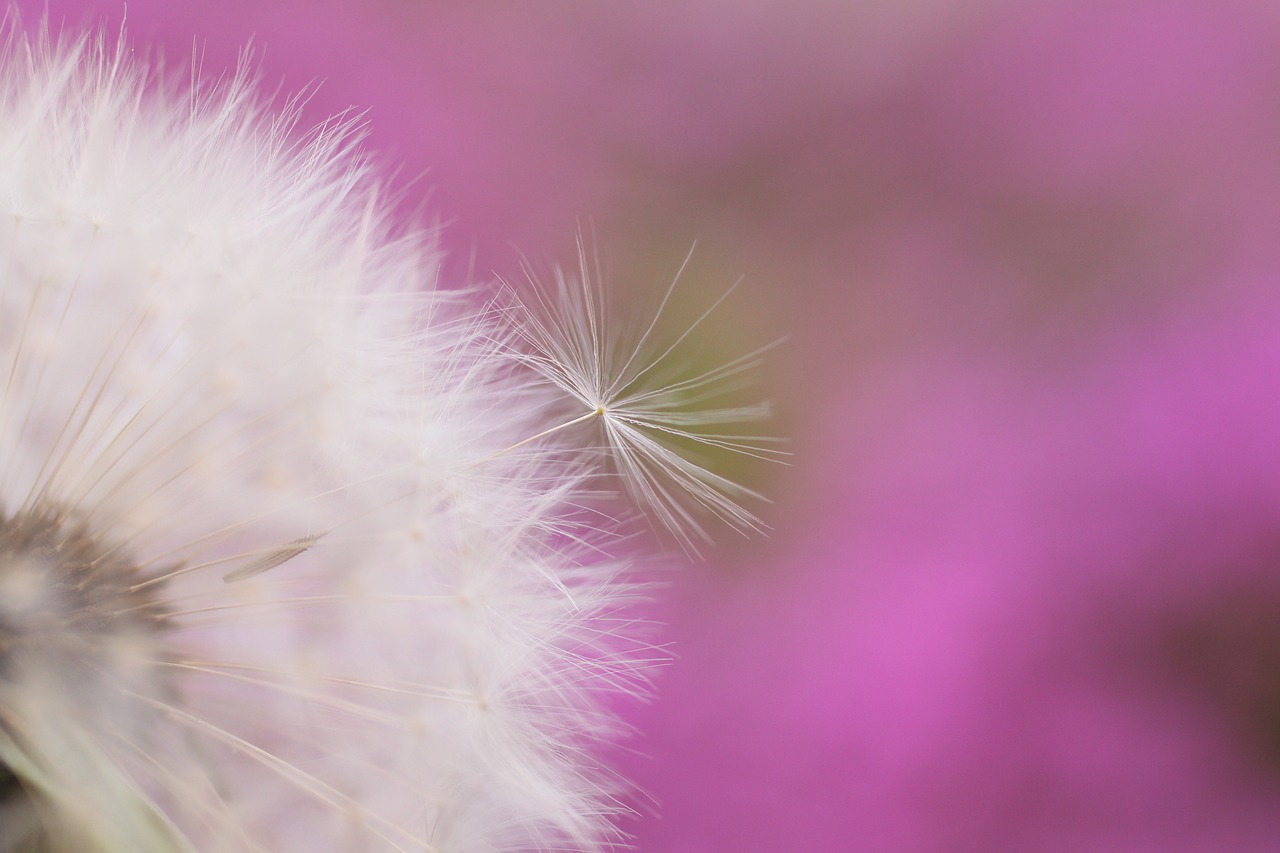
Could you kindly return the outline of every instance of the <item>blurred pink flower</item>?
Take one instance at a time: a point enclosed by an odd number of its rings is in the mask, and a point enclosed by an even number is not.
[[[1270,850],[1280,835],[1280,570],[1280,443],[1280,404],[1274,392],[1280,371],[1280,299],[1260,285],[1261,296],[1211,311],[1202,305],[1103,337],[1096,353],[1069,366],[1025,371],[983,361],[901,370],[885,393],[862,404],[878,412],[874,457],[861,466],[861,483],[844,485],[848,515],[826,519],[809,545],[790,553],[798,577],[747,585],[705,581],[689,585],[676,620],[681,663],[664,681],[664,702],[678,710],[641,721],[654,762],[634,762],[633,773],[660,799],[665,819],[642,825],[641,848],[668,850],[866,849],[871,850]]]

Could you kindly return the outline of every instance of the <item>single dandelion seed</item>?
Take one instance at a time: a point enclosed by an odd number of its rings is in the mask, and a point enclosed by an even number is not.
[[[605,442],[603,453],[614,464],[627,492],[693,555],[699,544],[712,541],[703,519],[712,516],[739,530],[763,530],[762,521],[744,504],[764,500],[764,496],[719,473],[698,454],[709,449],[774,462],[787,458],[776,437],[743,433],[736,428],[769,417],[767,404],[722,404],[739,388],[734,380],[750,376],[760,368],[764,354],[779,341],[707,369],[688,371],[681,349],[738,286],[729,287],[672,341],[660,341],[657,335],[674,292],[693,254],[687,255],[637,340],[623,344],[614,333],[617,325],[609,315],[603,278],[580,238],[576,272],[555,269],[549,285],[530,272],[532,297],[523,302],[516,321],[522,346],[519,358],[586,411],[545,431],[544,435],[590,421],[600,424]]]
[[[277,115],[261,103],[244,71],[221,83],[183,83],[144,67],[123,39],[28,37],[11,12],[0,40],[0,851],[390,851],[599,850],[619,843],[620,783],[591,757],[593,745],[619,732],[601,696],[641,690],[653,650],[635,634],[626,608],[642,591],[625,578],[626,556],[610,554],[618,529],[595,509],[597,458],[571,428],[599,422],[628,488],[686,543],[703,536],[698,506],[743,528],[760,524],[737,501],[753,495],[672,446],[676,440],[772,458],[767,443],[714,428],[759,410],[701,406],[758,360],[758,353],[695,377],[656,383],[676,347],[649,358],[615,348],[587,279],[552,294],[515,324],[529,350],[512,350],[512,313],[440,283],[440,257],[430,233],[395,228],[347,120],[299,133],[296,105]],[[584,407],[565,422],[548,420],[566,391]],[[639,340],[650,346],[657,318]]]

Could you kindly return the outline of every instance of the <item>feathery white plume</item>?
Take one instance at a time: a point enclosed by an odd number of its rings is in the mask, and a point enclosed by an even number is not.
[[[690,260],[691,252],[670,283],[660,303],[634,341],[623,340],[612,323],[598,263],[593,271],[585,245],[579,240],[578,268],[573,274],[556,267],[550,285],[531,273],[532,299],[520,314],[519,337],[525,348],[516,356],[579,405],[578,416],[552,429],[560,429],[591,420],[599,423],[604,437],[603,455],[615,468],[625,490],[691,554],[697,554],[698,541],[712,541],[700,518],[707,514],[740,529],[761,531],[762,523],[743,503],[765,500],[764,496],[721,474],[693,454],[710,448],[775,463],[788,455],[776,447],[777,437],[742,433],[739,426],[767,418],[770,409],[763,403],[745,405],[722,402],[738,387],[732,381],[757,370],[772,343],[705,370],[690,369],[688,360],[679,357],[681,349],[714,311],[734,292],[729,288],[674,340],[659,344],[655,334],[674,291]]]
[[[558,321],[476,305],[476,294],[440,288],[437,252],[427,234],[393,232],[347,126],[338,122],[299,138],[291,116],[270,116],[243,77],[192,92],[138,66],[126,46],[25,37],[11,18],[0,57],[0,848],[103,851],[596,849],[617,840],[615,786],[590,757],[590,745],[616,728],[597,694],[637,686],[645,646],[626,635],[625,606],[633,592],[605,547],[613,530],[582,508],[594,496],[594,458],[546,420],[561,392],[519,369],[523,359],[600,414],[629,486],[675,530],[702,532],[673,487],[731,521],[754,523],[734,502],[745,492],[661,444],[649,431],[679,434],[742,412],[699,413],[670,401],[746,368],[744,361],[656,393],[639,390],[648,369],[624,357],[616,371],[595,366],[608,346],[592,304],[571,300]]]

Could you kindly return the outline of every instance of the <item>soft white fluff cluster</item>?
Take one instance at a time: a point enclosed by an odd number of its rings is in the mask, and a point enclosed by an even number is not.
[[[706,382],[644,392],[642,364],[610,352],[593,312],[559,324],[510,300],[485,302],[438,285],[438,256],[428,236],[393,232],[346,126],[329,126],[300,139],[288,119],[265,114],[243,80],[207,88],[172,85],[136,65],[128,48],[28,38],[9,28],[0,69],[0,850],[219,851],[588,849],[610,843],[619,804],[587,749],[613,725],[598,703],[599,691],[634,687],[643,646],[626,635],[627,586],[607,548],[616,530],[600,501],[600,464],[606,455],[672,527],[685,528],[698,501],[740,521],[731,485],[668,448],[668,438],[740,413],[696,416],[672,401]],[[575,401],[563,391],[595,388],[613,397]]]

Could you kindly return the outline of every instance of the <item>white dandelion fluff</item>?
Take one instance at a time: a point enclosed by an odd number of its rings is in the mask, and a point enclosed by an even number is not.
[[[548,285],[530,273],[535,288],[526,310],[521,312],[518,334],[525,348],[516,356],[578,405],[579,415],[554,430],[589,421],[598,423],[604,437],[603,456],[615,467],[625,489],[691,554],[712,540],[700,518],[710,515],[738,529],[762,531],[762,522],[743,503],[765,500],[764,496],[723,475],[693,454],[707,448],[776,463],[786,456],[777,437],[745,433],[737,427],[766,419],[770,411],[765,403],[732,403],[735,381],[756,371],[775,342],[709,368],[692,370],[676,355],[735,288],[728,289],[676,338],[658,344],[655,333],[692,252],[671,281],[659,305],[632,341],[624,339],[610,321],[602,275],[580,240],[577,270],[555,269]]]
[[[625,631],[629,587],[606,547],[613,530],[591,511],[597,459],[546,418],[565,391],[599,413],[628,484],[673,530],[702,532],[678,491],[726,519],[751,526],[737,487],[661,442],[665,433],[750,446],[697,428],[749,412],[703,412],[672,401],[743,370],[750,359],[651,394],[636,382],[650,372],[623,356],[616,371],[595,366],[609,345],[594,306],[570,299],[557,320],[476,305],[476,295],[438,286],[438,254],[427,234],[394,232],[347,124],[335,123],[299,138],[290,118],[269,115],[244,79],[192,91],[141,68],[124,45],[29,38],[10,20],[0,61],[0,850],[179,851],[599,849],[616,841],[617,787],[590,757],[590,744],[615,730],[598,694],[636,688],[646,648]],[[523,362],[555,382],[534,382]]]

